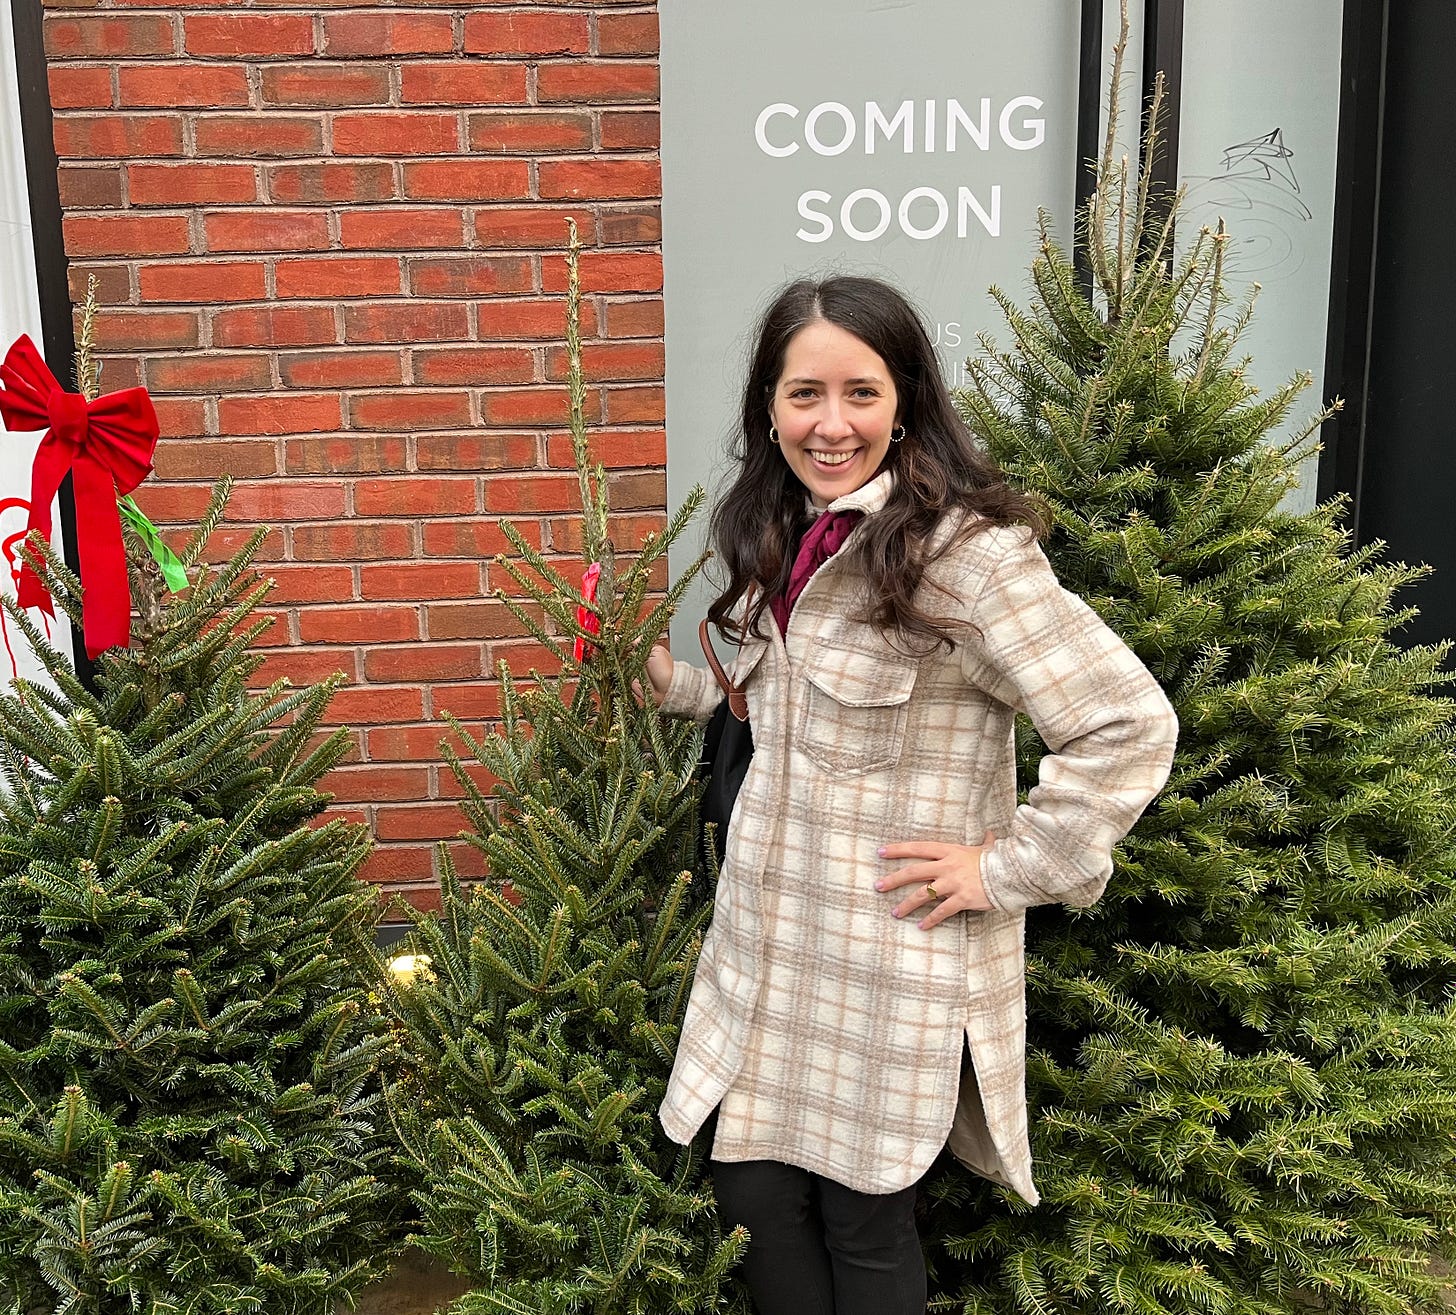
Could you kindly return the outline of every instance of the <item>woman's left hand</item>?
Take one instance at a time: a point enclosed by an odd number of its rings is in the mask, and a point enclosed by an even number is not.
[[[981,846],[971,846],[934,842],[908,842],[885,845],[878,852],[883,858],[920,860],[890,873],[875,882],[876,890],[885,891],[916,883],[917,888],[892,911],[900,919],[927,905],[936,905],[918,925],[922,929],[929,929],[953,915],[963,911],[984,911],[992,909],[980,876],[980,855],[995,840],[995,833],[987,828]]]

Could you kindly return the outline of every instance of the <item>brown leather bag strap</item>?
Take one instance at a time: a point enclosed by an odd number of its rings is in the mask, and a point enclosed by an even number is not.
[[[711,642],[708,618],[704,618],[700,623],[699,634],[703,651],[718,683],[725,695],[731,697],[733,688]]]
[[[730,711],[739,722],[748,721],[748,708],[746,692],[730,682],[712,644],[709,633],[709,622],[705,617],[700,623],[699,629],[700,641],[705,655],[719,685],[727,698]],[[752,600],[754,587],[750,586],[745,596],[745,616]]]

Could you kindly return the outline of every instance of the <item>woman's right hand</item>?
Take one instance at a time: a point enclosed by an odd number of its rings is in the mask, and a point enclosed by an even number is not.
[[[646,665],[646,671],[651,686],[654,703],[660,707],[666,697],[673,676],[674,660],[667,646],[658,643],[651,650]]]

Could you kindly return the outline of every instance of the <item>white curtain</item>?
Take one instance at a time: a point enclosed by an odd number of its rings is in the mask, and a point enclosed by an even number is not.
[[[21,138],[14,39],[9,4],[0,15],[0,335],[6,348],[22,331],[39,340],[40,323],[25,167]]]
[[[23,332],[41,346],[41,328],[32,231],[20,124],[15,47],[10,4],[0,5],[0,357]],[[0,428],[0,588],[14,596],[17,546],[23,537],[27,520],[31,465],[41,434],[9,433]],[[0,685],[19,675],[39,679],[43,672],[9,618],[0,612]],[[69,656],[72,650],[70,629],[62,613],[53,621],[34,611],[31,617],[51,634],[51,642]],[[59,526],[59,507],[53,508],[53,525]]]

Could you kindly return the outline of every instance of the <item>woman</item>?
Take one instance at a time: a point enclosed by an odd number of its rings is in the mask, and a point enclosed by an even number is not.
[[[956,416],[925,329],[899,292],[873,279],[839,277],[788,286],[763,317],[744,394],[739,476],[713,515],[712,536],[728,582],[708,616],[742,645],[732,674],[747,696],[756,749],[726,836],[726,856],[661,1117],[669,1137],[686,1144],[716,1110],[712,1174],[725,1225],[745,1224],[752,1234],[744,1271],[760,1315],[923,1315],[927,1278],[913,1219],[915,1186],[942,1148],[1034,1204],[1024,1090],[1023,911],[1039,903],[1090,904],[1112,872],[1111,851],[1168,778],[1178,723],[1148,670],[1084,602],[1060,588],[1038,543],[1044,525],[1029,499],[1011,489]],[[655,648],[648,667],[654,694],[665,712],[705,719],[722,696],[711,675]],[[1013,720],[1027,712],[1050,749],[1026,805],[1017,808]]]

